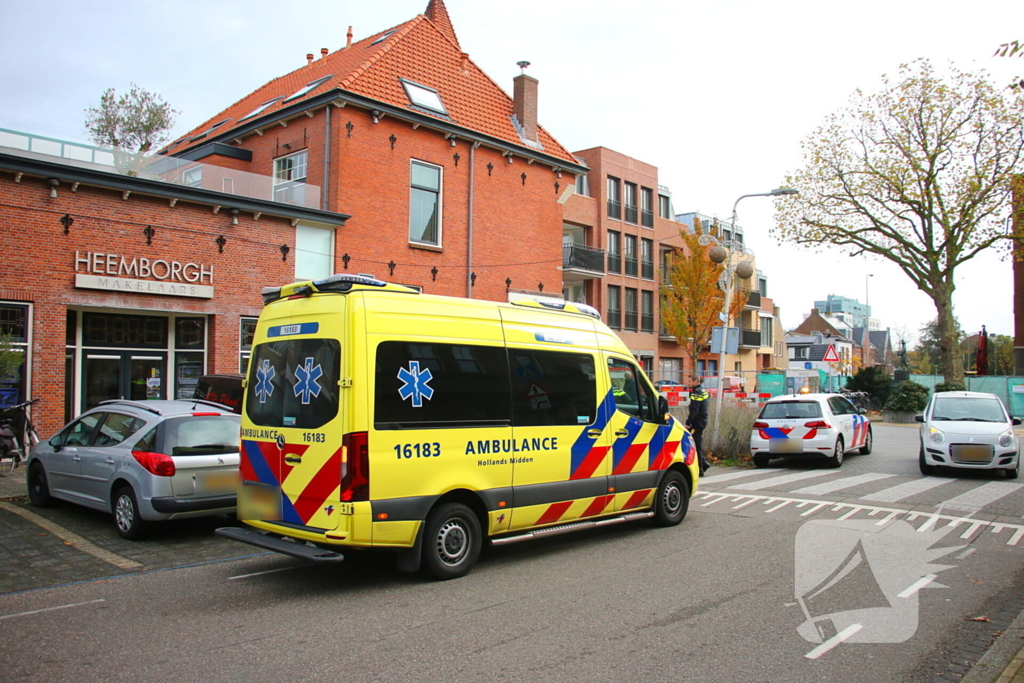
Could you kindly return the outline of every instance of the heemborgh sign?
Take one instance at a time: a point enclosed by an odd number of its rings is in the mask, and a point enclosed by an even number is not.
[[[214,294],[213,282],[214,266],[174,260],[127,257],[115,253],[87,252],[75,251],[75,287],[81,288],[150,294],[204,298],[212,298]]]

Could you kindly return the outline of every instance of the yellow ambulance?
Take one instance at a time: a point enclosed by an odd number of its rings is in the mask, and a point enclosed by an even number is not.
[[[252,545],[315,561],[339,561],[344,547],[397,550],[399,568],[446,580],[466,574],[487,542],[497,545],[558,533],[645,518],[660,526],[677,525],[684,517],[699,477],[691,435],[675,420],[626,347],[589,306],[513,293],[508,303],[425,295],[414,289],[361,276],[337,275],[266,290],[244,389],[238,517],[248,526],[219,529],[217,533]]]

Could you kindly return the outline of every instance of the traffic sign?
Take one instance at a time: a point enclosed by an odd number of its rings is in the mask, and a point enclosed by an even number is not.
[[[830,362],[839,362],[840,359],[833,345],[829,345],[823,357],[823,361]]]

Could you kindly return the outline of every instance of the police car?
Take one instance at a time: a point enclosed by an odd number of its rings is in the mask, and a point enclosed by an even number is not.
[[[831,467],[841,467],[845,454],[855,451],[865,455],[871,453],[873,436],[870,423],[863,411],[858,409],[845,397],[835,394],[801,394],[775,397],[764,403],[752,429],[750,448],[755,465],[760,468],[767,466],[771,459],[792,456],[825,458]]]

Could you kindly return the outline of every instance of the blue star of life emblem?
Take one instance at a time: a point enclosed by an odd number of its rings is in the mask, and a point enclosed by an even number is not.
[[[318,384],[317,380],[322,376],[323,372],[320,365],[313,366],[313,357],[306,357],[303,365],[297,366],[295,371],[296,381],[294,385],[294,396],[301,397],[302,405],[308,405],[312,397],[318,397],[322,387]]]
[[[397,377],[405,383],[398,391],[403,400],[411,398],[412,406],[416,408],[422,407],[423,399],[430,400],[435,390],[427,384],[432,378],[432,372],[427,368],[421,371],[418,361],[410,361],[409,369],[400,368]]]
[[[270,365],[270,361],[265,359],[258,368],[256,374],[257,382],[254,392],[262,405],[273,393],[274,387],[271,382],[276,374],[275,369]]]

